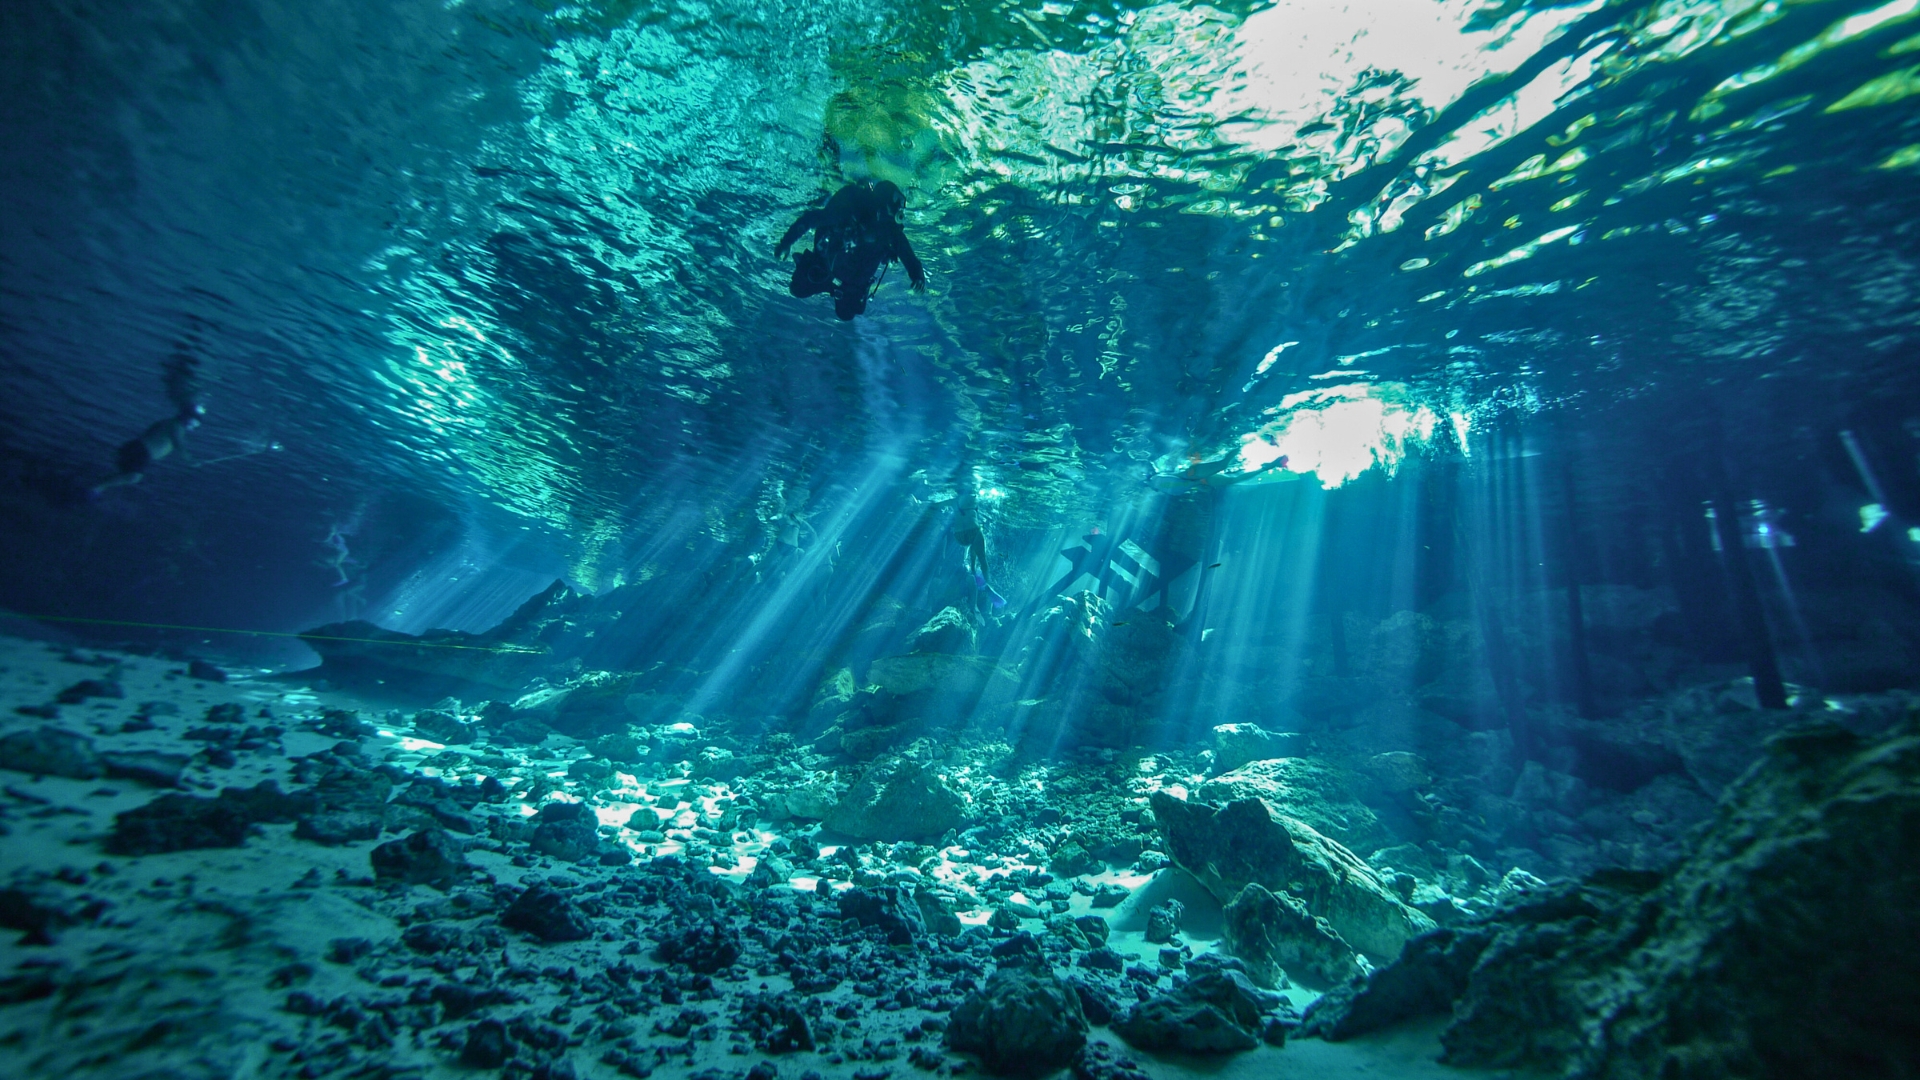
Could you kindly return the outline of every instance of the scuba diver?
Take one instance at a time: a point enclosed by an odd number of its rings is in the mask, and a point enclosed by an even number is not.
[[[834,296],[836,316],[849,321],[864,311],[885,267],[896,260],[905,266],[913,292],[925,292],[925,270],[906,238],[900,222],[906,199],[898,186],[889,181],[857,181],[840,188],[823,207],[803,212],[775,246],[776,257],[785,258],[792,245],[810,230],[814,231],[814,247],[797,255],[789,292],[800,299],[829,291]]]
[[[955,508],[950,530],[951,539],[962,546],[963,565],[969,574],[975,591],[984,591],[993,611],[1005,607],[1007,600],[991,586],[988,579],[988,560],[985,536],[978,517],[976,499],[971,496],[964,496]]]
[[[116,461],[117,473],[91,488],[90,494],[96,497],[109,488],[139,483],[153,464],[177,453],[182,461],[187,458],[184,440],[187,433],[200,426],[206,409],[197,399],[197,359],[183,344],[163,366],[163,382],[167,395],[177,409],[175,415],[152,424],[145,431],[119,448]]]

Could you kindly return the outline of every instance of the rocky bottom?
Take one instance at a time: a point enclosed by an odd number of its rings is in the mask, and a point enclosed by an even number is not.
[[[540,736],[508,746],[458,703],[408,716],[268,679],[236,679],[206,665],[0,639],[0,768],[14,770],[0,790],[0,924],[19,932],[0,976],[0,1073],[23,1076],[202,1077],[885,1077],[983,1072],[1023,1077],[1446,1076],[1481,1066],[1614,1076],[1711,1075],[1668,1071],[1660,986],[1683,983],[1677,944],[1650,960],[1647,941],[1704,941],[1739,915],[1712,908],[1716,869],[1753,858],[1736,834],[1767,835],[1764,850],[1815,851],[1768,824],[1842,800],[1887,796],[1862,813],[1894,851],[1885,869],[1912,896],[1911,755],[1877,761],[1868,780],[1811,784],[1874,751],[1848,731],[1787,745],[1827,747],[1797,774],[1793,806],[1773,781],[1742,781],[1680,871],[1605,871],[1585,882],[1558,882],[1392,837],[1368,860],[1333,838],[1351,823],[1332,777],[1305,756],[1259,758],[1225,771],[1199,755],[1104,752],[1065,764],[1009,763],[988,747],[926,748],[847,768],[787,745],[746,761],[674,723],[645,747]],[[1845,882],[1861,852],[1830,846],[1790,867]],[[1892,917],[1872,922],[1895,970],[1913,946]],[[1766,985],[1732,1011],[1766,1017]],[[1721,1000],[1711,979],[1694,978],[1689,1001]],[[1820,948],[1818,931],[1799,931],[1796,964]],[[1744,939],[1726,938],[1687,955],[1722,956]],[[1722,1009],[1719,1046],[1745,1030]],[[1554,988],[1546,1000],[1512,992],[1543,979]],[[1604,1031],[1639,1033],[1617,1054]]]

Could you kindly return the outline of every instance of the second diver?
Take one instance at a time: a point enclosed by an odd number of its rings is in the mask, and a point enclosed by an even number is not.
[[[864,311],[885,267],[897,260],[905,266],[913,292],[926,290],[926,271],[905,236],[901,223],[906,198],[898,186],[888,181],[858,181],[840,188],[823,207],[803,212],[776,245],[776,256],[782,258],[807,231],[814,231],[814,247],[797,255],[790,287],[791,295],[802,298],[830,292],[834,296],[836,316],[849,321]]]

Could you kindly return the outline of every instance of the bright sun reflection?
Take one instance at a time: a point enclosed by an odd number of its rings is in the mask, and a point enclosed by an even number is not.
[[[1284,469],[1299,474],[1313,474],[1327,490],[1336,488],[1376,466],[1392,474],[1412,447],[1430,442],[1440,418],[1434,411],[1408,400],[1404,385],[1356,383],[1299,392],[1284,398],[1278,408],[1280,415],[1254,432],[1243,435],[1239,458],[1243,471],[1251,472],[1270,466],[1284,458]]]

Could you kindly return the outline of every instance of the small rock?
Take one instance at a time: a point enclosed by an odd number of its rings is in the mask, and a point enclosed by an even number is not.
[[[370,855],[376,879],[445,886],[470,869],[459,845],[446,831],[436,828],[419,830],[404,839],[391,841],[374,848]]]
[[[1179,933],[1181,919],[1184,912],[1184,905],[1178,900],[1169,899],[1161,904],[1157,905],[1149,911],[1144,939],[1151,944],[1164,944],[1172,942]]]
[[[535,885],[524,892],[501,914],[500,921],[506,927],[528,933],[545,942],[555,942],[581,940],[590,937],[593,931],[593,923],[568,896],[544,885]]]
[[[920,909],[923,922],[929,934],[941,937],[952,937],[960,935],[964,929],[962,922],[949,904],[930,890],[922,888],[916,891],[916,902]]]
[[[157,751],[108,751],[100,754],[100,762],[108,776],[126,779],[157,787],[177,787],[184,772],[191,759],[186,755],[165,753]]]
[[[1075,918],[1075,923],[1092,946],[1097,948],[1106,945],[1110,937],[1111,929],[1107,920],[1103,916],[1089,914]]]
[[[699,974],[712,974],[732,965],[740,957],[742,950],[739,934],[728,921],[718,918],[680,930],[663,939],[655,951],[656,958],[664,962],[682,964]]]
[[[78,682],[60,691],[55,699],[59,704],[76,705],[94,697],[116,699],[124,698],[124,691],[118,683],[110,680],[94,680],[90,679]]]
[[[1038,907],[1023,897],[1017,895],[1008,899],[1004,904],[1005,908],[1021,919],[1037,919],[1042,917],[1042,912]]]
[[[927,931],[920,907],[910,890],[900,886],[883,886],[872,889],[854,888],[842,892],[837,899],[839,913],[843,919],[853,919],[863,926],[876,926],[885,931],[890,944],[910,944]]]
[[[1115,882],[1103,882],[1095,887],[1091,900],[1091,906],[1097,909],[1117,907],[1131,895],[1131,890]]]
[[[487,1019],[470,1026],[459,1060],[461,1064],[471,1067],[491,1069],[501,1067],[513,1053],[504,1023],[495,1019]]]
[[[1087,1045],[1073,1063],[1072,1074],[1075,1080],[1148,1080],[1148,1075],[1133,1059],[1117,1053],[1112,1046],[1104,1041],[1094,1041]]]
[[[341,964],[350,964],[372,952],[372,943],[364,937],[343,937],[330,940],[325,957],[329,962]]]
[[[553,802],[541,808],[531,845],[535,851],[568,862],[578,862],[598,853],[602,841],[597,830],[597,819],[591,808],[583,803]]]
[[[323,811],[301,817],[297,820],[294,832],[295,837],[330,846],[336,846],[360,840],[376,839],[383,830],[383,817],[364,811],[347,810],[343,811]]]

